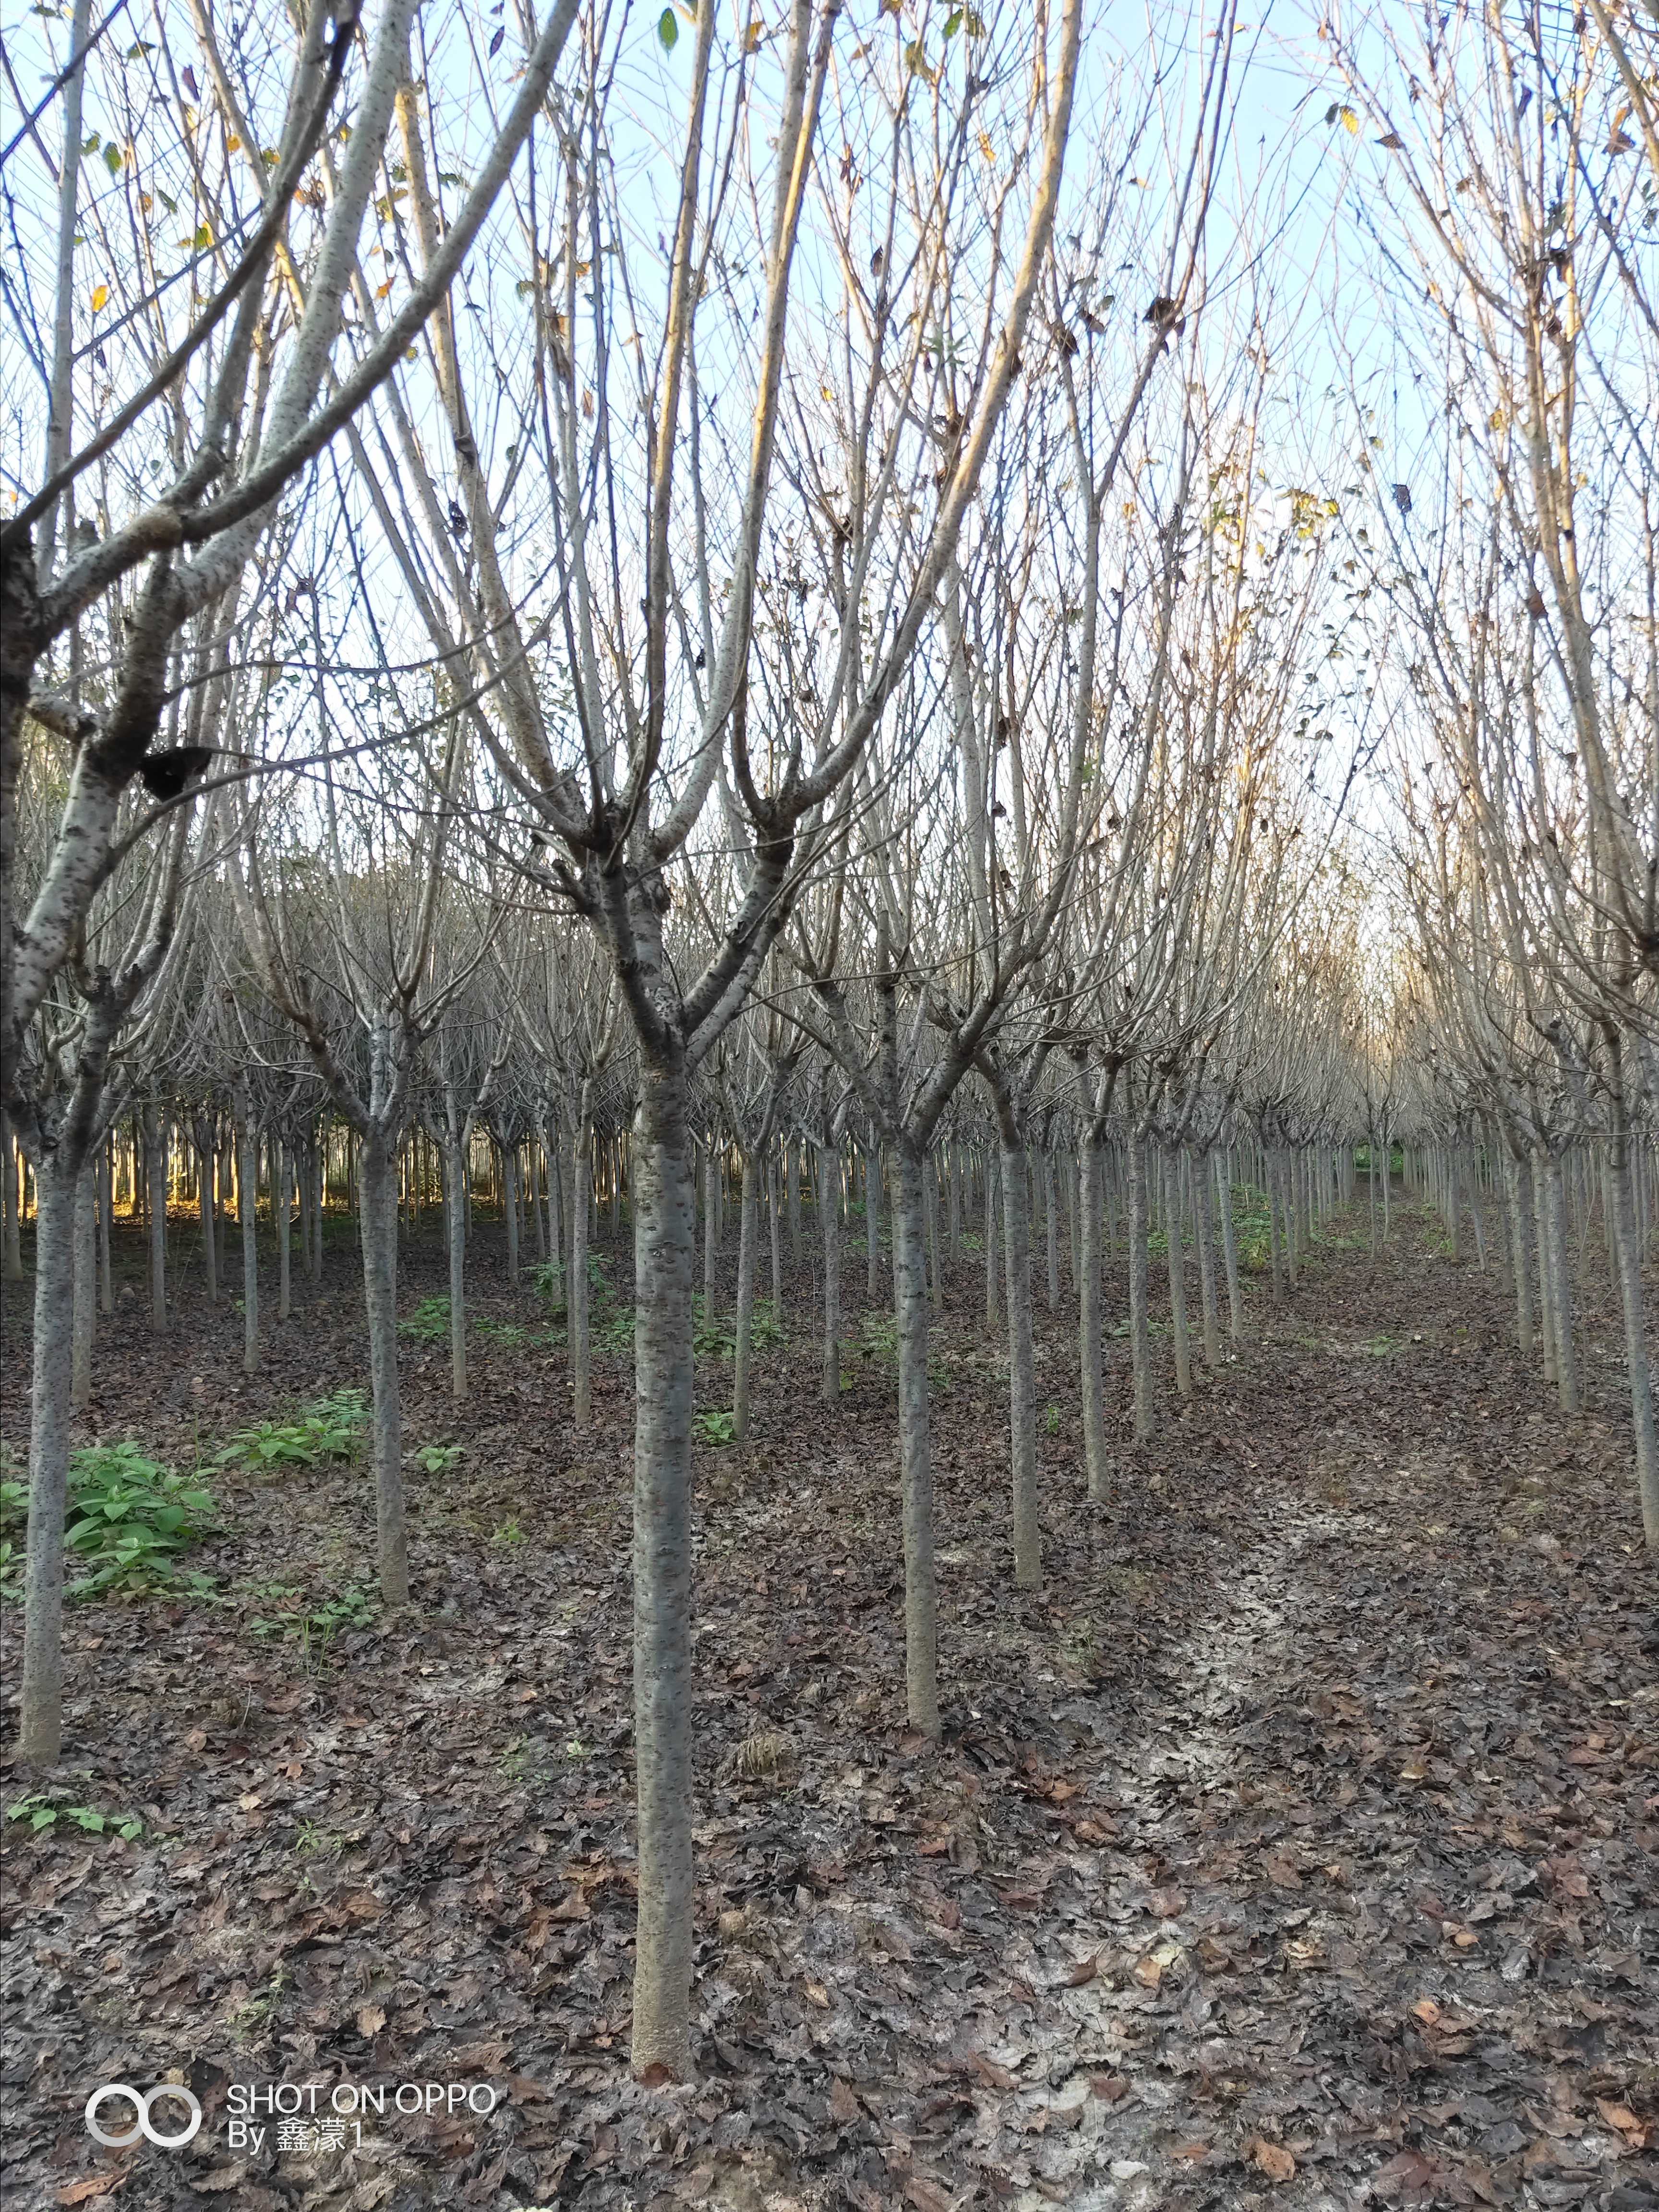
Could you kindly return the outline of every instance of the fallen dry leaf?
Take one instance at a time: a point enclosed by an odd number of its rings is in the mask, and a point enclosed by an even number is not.
[[[1245,2144],[1246,2161],[1276,2184],[1291,2180],[1297,2171],[1296,2160],[1286,2148],[1260,2136],[1252,2136]]]

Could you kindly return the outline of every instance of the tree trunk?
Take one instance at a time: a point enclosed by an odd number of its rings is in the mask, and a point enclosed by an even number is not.
[[[99,1301],[100,1310],[107,1316],[114,1311],[112,1281],[113,1175],[112,1151],[113,1138],[106,1138],[99,1148],[98,1160],[99,1267],[100,1273]]]
[[[145,1111],[143,1126],[146,1187],[149,1218],[149,1226],[151,1330],[155,1334],[166,1334],[167,1325],[166,1288],[166,1255],[167,1137],[165,1121],[152,1108]]]
[[[1194,1394],[1186,1289],[1184,1239],[1184,1203],[1178,1154],[1169,1152],[1164,1155],[1164,1168],[1167,1253],[1176,1386],[1180,1399],[1189,1401]]]
[[[631,2055],[635,2072],[659,2063],[679,2081],[691,2073],[690,2012],[694,1942],[690,1442],[694,1383],[693,1326],[694,1205],[687,1126],[687,1078],[683,1064],[641,1056],[633,1149],[636,1318],[636,1419],[634,1537],[634,1664],[638,1896]]]
[[[203,1244],[203,1275],[209,1306],[217,1305],[219,1294],[216,1234],[217,1224],[216,1188],[217,1141],[216,1133],[205,1141],[198,1139],[198,1203]]]
[[[74,1228],[73,1348],[70,1404],[73,1411],[83,1411],[90,1400],[96,1310],[95,1173],[90,1160],[76,1178]]]
[[[278,1321],[288,1321],[291,1313],[291,1237],[294,1176],[293,1157],[285,1141],[279,1141],[275,1149],[275,1172],[273,1179],[273,1215],[276,1236],[278,1267]]]
[[[1078,1285],[1082,1405],[1087,1486],[1091,1498],[1103,1500],[1109,1493],[1109,1478],[1106,1453],[1103,1364],[1103,1323],[1101,1253],[1101,1194],[1102,1135],[1095,1126],[1085,1121],[1079,1147],[1079,1189],[1080,1263]]]
[[[373,1407],[373,1448],[380,1572],[382,1597],[387,1607],[399,1607],[409,1601],[409,1579],[401,1453],[401,1417],[397,1328],[397,1222],[398,1193],[395,1157],[389,1139],[377,1131],[364,1138],[361,1151],[359,1218],[369,1340]]]
[[[1511,1154],[1504,1161],[1504,1179],[1511,1228],[1510,1238],[1513,1262],[1513,1287],[1516,1309],[1517,1345],[1523,1359],[1530,1364],[1535,1355],[1535,1326],[1534,1304],[1534,1261],[1531,1191],[1520,1164]]]
[[[1565,1413],[1576,1416],[1580,1409],[1572,1311],[1572,1284],[1561,1163],[1553,1153],[1545,1160],[1546,1229],[1552,1285],[1552,1306],[1554,1322],[1556,1382],[1559,1404]]]
[[[1058,1310],[1060,1303],[1060,1278],[1056,1211],[1056,1177],[1053,1154],[1046,1145],[1039,1153],[1040,1172],[1045,1215],[1048,1308],[1051,1313]]]
[[[519,1276],[520,1247],[520,1172],[517,1146],[511,1144],[503,1144],[501,1150],[504,1176],[504,1198],[508,1283],[516,1288]]]
[[[592,1143],[592,1123],[586,1099],[584,1096],[574,1152],[570,1209],[571,1243],[570,1280],[568,1298],[568,1337],[573,1402],[573,1425],[579,1431],[586,1431],[591,1417],[591,1349],[589,1306],[588,1251]]]
[[[823,1395],[827,1405],[837,1405],[840,1395],[840,1330],[842,1324],[841,1245],[839,1207],[837,1203],[840,1168],[839,1150],[828,1146],[817,1148],[818,1182],[817,1205],[824,1273],[823,1362]]]
[[[985,1167],[983,1215],[986,1325],[988,1333],[995,1333],[1000,1326],[1000,1304],[997,1216],[998,1209],[995,1175],[992,1162],[988,1156]]]
[[[458,1402],[468,1396],[466,1337],[465,1170],[464,1148],[459,1136],[445,1139],[442,1154],[445,1186],[445,1211],[448,1266],[449,1326],[452,1371],[452,1395]]]
[[[800,1177],[801,1139],[791,1139],[785,1145],[783,1153],[786,1212],[790,1243],[792,1265],[799,1271],[803,1258]]]
[[[927,1369],[928,1309],[925,1283],[921,1153],[902,1141],[894,1148],[894,1290],[898,1348],[898,1382],[905,1600],[907,1704],[910,1726],[933,1739],[939,1734],[937,1682],[937,1593],[933,1551],[933,1500]]]
[[[1216,1159],[1214,1199],[1220,1215],[1224,1263],[1229,1305],[1229,1335],[1234,1344],[1240,1342],[1243,1335],[1243,1311],[1231,1193],[1232,1188],[1231,1158],[1224,1153]]]
[[[1149,1441],[1154,1433],[1155,1421],[1150,1347],[1147,1159],[1146,1139],[1133,1132],[1128,1143],[1127,1172],[1130,1335],[1133,1377],[1134,1433],[1139,1441]]]
[[[3,1200],[3,1263],[4,1281],[19,1283],[24,1278],[21,1254],[21,1199],[20,1182],[21,1155],[3,1121],[0,1122],[0,1194]]]
[[[62,1747],[62,1615],[64,1548],[72,1375],[76,1223],[78,1177],[72,1159],[41,1163],[36,1169],[35,1284],[23,1660],[18,1757],[26,1766],[56,1766]]]
[[[705,1326],[713,1328],[718,1316],[717,1279],[717,1256],[720,1247],[720,1166],[716,1145],[711,1139],[704,1156],[704,1216],[703,1291]]]
[[[879,1300],[881,1287],[880,1267],[880,1224],[882,1206],[883,1171],[882,1150],[878,1144],[872,1144],[865,1153],[866,1256],[866,1300],[872,1306]]]
[[[1194,1237],[1199,1266],[1204,1356],[1206,1367],[1213,1373],[1221,1362],[1220,1329],[1213,1231],[1212,1177],[1208,1154],[1200,1152],[1192,1156],[1191,1178]]]
[[[750,1406],[750,1375],[758,1231],[757,1164],[754,1152],[745,1146],[741,1156],[741,1193],[733,1384],[733,1439],[743,1442],[748,1436]]]
[[[1012,1489],[1012,1532],[1017,1588],[1035,1589],[1041,1583],[1041,1541],[1037,1494],[1032,1301],[1026,1155],[1010,1130],[1004,1127],[1001,1155],[1006,1283],[1010,1365],[1010,1421]]]
[[[775,1320],[781,1326],[784,1306],[781,1235],[782,1214],[778,1185],[783,1163],[775,1155],[769,1157],[765,1170],[769,1213],[773,1310]]]
[[[1659,1551],[1659,1450],[1645,1325],[1638,1224],[1632,1175],[1628,1120],[1624,1099],[1619,1040],[1616,1032],[1609,1039],[1610,1054],[1615,1073],[1612,1099],[1612,1127],[1607,1165],[1608,1200],[1614,1234],[1614,1254],[1625,1317],[1627,1374],[1632,1404],[1634,1456],[1645,1541],[1650,1551]]]
[[[258,1296],[257,1229],[257,1149],[254,1133],[244,1121],[239,1137],[238,1165],[238,1194],[243,1260],[244,1342],[244,1372],[255,1373],[258,1365]]]

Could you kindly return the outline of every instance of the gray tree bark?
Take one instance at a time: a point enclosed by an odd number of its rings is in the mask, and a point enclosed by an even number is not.
[[[1134,1433],[1139,1441],[1148,1441],[1154,1434],[1155,1419],[1150,1344],[1147,1176],[1146,1139],[1132,1129],[1127,1147],[1128,1256],[1130,1340],[1133,1381]]]
[[[741,1156],[741,1192],[733,1383],[733,1431],[735,1441],[745,1441],[749,1429],[752,1332],[758,1232],[757,1164],[754,1152],[745,1146]]]
[[[591,1083],[584,1082],[579,1109],[578,1129],[573,1152],[572,1188],[570,1196],[571,1260],[568,1304],[568,1336],[573,1401],[573,1425],[578,1431],[586,1431],[591,1418],[591,1346],[588,1266],[592,1135]]]
[[[1171,1307],[1173,1342],[1177,1394],[1182,1401],[1190,1401],[1194,1394],[1185,1276],[1184,1208],[1178,1158],[1173,1152],[1164,1155],[1164,1168],[1168,1269]]]
[[[465,1155],[459,1134],[447,1130],[442,1149],[448,1279],[452,1393],[457,1401],[465,1401],[469,1394],[466,1341]]]
[[[155,1108],[145,1108],[143,1117],[144,1162],[149,1220],[149,1226],[151,1328],[155,1334],[165,1334],[167,1327],[166,1283],[166,1240],[167,1162],[167,1135],[165,1120]]]
[[[401,1414],[397,1335],[397,1232],[398,1191],[395,1159],[389,1139],[378,1131],[365,1137],[361,1148],[359,1217],[369,1341],[373,1405],[373,1451],[380,1587],[385,1605],[396,1608],[409,1602],[409,1577],[401,1451]]]
[[[927,1370],[929,1319],[925,1276],[921,1183],[923,1161],[916,1149],[902,1143],[894,1148],[895,1186],[893,1210],[894,1292],[897,1332],[902,1531],[905,1576],[907,1711],[911,1726],[931,1739],[939,1734],[937,1679],[937,1596],[933,1528],[933,1492]]]
[[[1231,1166],[1229,1154],[1218,1155],[1215,1163],[1214,1198],[1220,1217],[1224,1263],[1229,1306],[1229,1336],[1233,1344],[1241,1342],[1244,1334],[1242,1288],[1237,1256],[1236,1226],[1233,1215]]]
[[[1106,1450],[1103,1362],[1103,1325],[1101,1257],[1101,1175],[1103,1138],[1097,1125],[1085,1120],[1079,1143],[1079,1270],[1078,1281],[1082,1407],[1087,1486],[1090,1498],[1101,1501],[1109,1495],[1109,1476]]]
[[[93,1163],[88,1161],[76,1179],[74,1226],[73,1352],[70,1404],[73,1411],[83,1411],[90,1400],[96,1311],[95,1174]]]
[[[638,1887],[631,2055],[635,2072],[659,2063],[679,2081],[690,2074],[690,2010],[694,1931],[691,1613],[691,1430],[694,1380],[692,1310],[694,1208],[687,1124],[687,1080],[683,1063],[642,1055],[633,1154],[636,1307],[636,1420],[634,1522],[634,1662]]]
[[[823,1364],[823,1395],[827,1404],[837,1405],[840,1395],[840,1333],[842,1323],[841,1243],[839,1206],[840,1160],[838,1148],[827,1146],[817,1147],[817,1205],[824,1275]]]
[[[1206,1367],[1212,1372],[1221,1364],[1221,1342],[1213,1230],[1212,1176],[1208,1152],[1193,1155],[1191,1177],[1194,1238],[1199,1264],[1203,1348]]]
[[[286,1321],[291,1315],[291,1240],[294,1159],[285,1139],[277,1141],[275,1150],[275,1173],[273,1180],[273,1214],[276,1236],[278,1269],[278,1320]]]
[[[238,1197],[243,1262],[244,1334],[243,1366],[246,1373],[257,1372],[259,1359],[257,1223],[257,1141],[252,1128],[245,1119],[238,1133]]]
[[[1041,1583],[1041,1543],[1037,1490],[1031,1276],[1026,1155],[1015,1133],[1004,1127],[1001,1156],[1006,1285],[1008,1320],[1012,1527],[1016,1587],[1034,1589]]]
[[[62,1749],[62,1638],[63,1566],[70,1431],[75,1282],[75,1221],[79,1173],[72,1153],[68,1158],[36,1164],[37,1203],[28,1519],[25,1589],[25,1639],[21,1701],[19,1756],[24,1765],[38,1767],[56,1766]]]

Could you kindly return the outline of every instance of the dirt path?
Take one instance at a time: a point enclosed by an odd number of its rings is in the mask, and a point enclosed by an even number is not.
[[[700,2080],[685,2089],[641,2088],[624,2069],[631,1925],[625,1367],[602,1375],[592,1446],[572,1448],[556,1352],[486,1343],[477,1399],[457,1414],[435,1358],[410,1358],[411,1440],[463,1443],[460,1468],[422,1484],[414,1519],[418,1613],[394,1628],[345,1620],[309,1647],[270,1627],[284,1585],[315,1608],[368,1577],[368,1510],[359,1470],[226,1482],[216,1603],[76,1607],[69,1641],[80,1802],[142,1812],[140,1839],[9,1834],[5,2167],[10,2201],[348,2211],[431,2205],[895,2209],[1573,2204],[1623,2212],[1651,2203],[1659,2105],[1659,1644],[1617,1413],[1616,1334],[1593,1304],[1584,1340],[1592,1413],[1568,1430],[1508,1351],[1497,1279],[1449,1265],[1408,1218],[1382,1265],[1333,1243],[1279,1314],[1251,1285],[1252,1340],[1152,1448],[1124,1448],[1112,1506],[1084,1508],[1064,1316],[1043,1330],[1046,1589],[1013,1594],[1006,1529],[1006,1386],[964,1275],[936,1346],[945,1741],[931,1751],[903,1732],[890,1372],[878,1326],[839,1409],[804,1400],[811,1340],[763,1363],[754,1449],[700,1458]],[[136,1317],[105,1354],[150,1379],[98,1415],[187,1462],[190,1438],[352,1377],[359,1349],[340,1290],[245,1392],[222,1323],[151,1353]],[[362,2142],[234,2145],[228,2124],[250,2084],[396,2085],[461,2084],[458,2111],[362,2116]],[[188,2152],[99,2153],[80,2118],[90,2087],[180,2073],[208,2115]],[[22,1348],[9,1341],[3,1381],[15,1410]]]

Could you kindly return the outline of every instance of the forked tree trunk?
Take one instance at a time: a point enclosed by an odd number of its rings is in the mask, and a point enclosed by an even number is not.
[[[1041,1536],[1038,1514],[1030,1250],[1026,1155],[1012,1132],[1004,1126],[1001,1156],[1006,1282],[1010,1366],[1010,1422],[1012,1493],[1012,1534],[1016,1587],[1032,1589],[1041,1583]]]
[[[838,1148],[825,1146],[817,1148],[817,1208],[823,1253],[824,1285],[823,1303],[823,1395],[827,1404],[837,1405],[840,1395],[840,1333],[842,1321],[841,1243],[838,1194],[840,1163]]]
[[[736,1441],[746,1440],[749,1427],[751,1346],[758,1231],[757,1165],[754,1152],[745,1147],[741,1155],[741,1193],[733,1383],[733,1435]]]
[[[76,1411],[84,1410],[90,1400],[96,1310],[95,1180],[94,1169],[90,1161],[77,1177],[75,1206],[74,1235],[73,1350],[72,1353],[71,1407]]]
[[[1088,1494],[1098,1501],[1108,1496],[1109,1478],[1106,1454],[1103,1363],[1103,1324],[1101,1258],[1101,1174],[1103,1139],[1096,1126],[1085,1122],[1079,1147],[1079,1301],[1082,1413]]]
[[[34,1173],[37,1201],[28,1517],[25,1591],[25,1638],[21,1701],[19,1758],[25,1765],[50,1768],[58,1763],[62,1749],[62,1619],[64,1543],[70,1431],[75,1286],[75,1237],[78,1176],[72,1158],[40,1162]]]
[[[922,1161],[919,1150],[902,1141],[893,1148],[895,1185],[893,1201],[894,1288],[898,1352],[898,1386],[905,1595],[907,1705],[910,1726],[932,1739],[939,1734],[937,1680],[937,1598],[933,1530],[933,1495],[927,1370],[929,1320],[923,1255]]]
[[[1128,1144],[1127,1170],[1130,1340],[1133,1378],[1134,1434],[1139,1441],[1149,1441],[1154,1433],[1155,1421],[1150,1342],[1149,1293],[1147,1155],[1146,1139],[1132,1131]]]
[[[397,1326],[397,1235],[398,1190],[395,1155],[391,1140],[377,1131],[365,1137],[361,1148],[359,1217],[369,1341],[373,1410],[373,1454],[380,1587],[384,1602],[391,1608],[406,1605],[410,1594],[401,1453],[401,1418]]]
[[[679,2081],[691,2074],[690,2016],[694,1934],[691,1616],[691,1435],[694,1380],[692,1291],[695,1243],[693,1185],[687,1125],[688,1084],[683,1062],[641,1054],[633,1154],[635,1294],[636,1426],[634,1516],[634,1666],[638,1898],[630,2057],[636,2073],[659,2063]]]
[[[244,1121],[238,1139],[238,1194],[243,1260],[244,1339],[243,1364],[246,1373],[256,1372],[258,1364],[258,1291],[257,1232],[257,1146],[252,1130]]]
[[[1172,1322],[1172,1335],[1177,1394],[1183,1401],[1190,1401],[1194,1393],[1185,1266],[1184,1203],[1179,1155],[1172,1151],[1164,1156],[1164,1167],[1167,1257]]]

